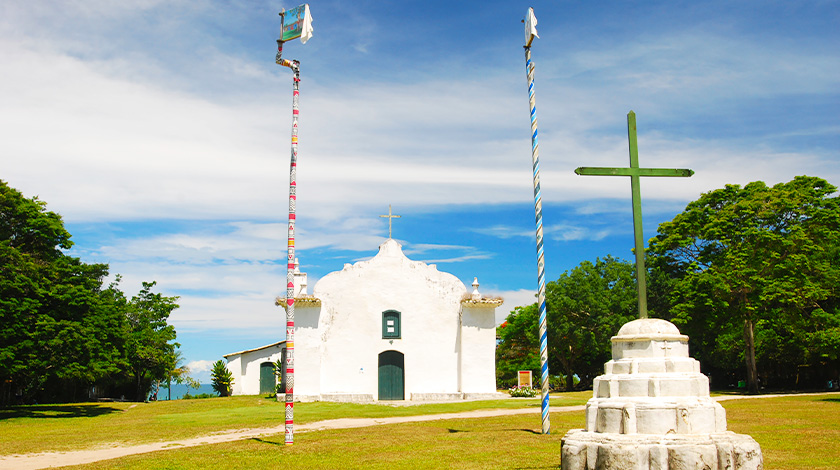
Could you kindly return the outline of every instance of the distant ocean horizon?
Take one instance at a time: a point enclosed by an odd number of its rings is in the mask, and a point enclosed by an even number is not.
[[[164,401],[168,399],[175,400],[180,399],[188,392],[193,396],[205,393],[215,396],[218,395],[213,389],[211,384],[201,384],[198,389],[189,387],[185,384],[177,384],[173,383],[171,386],[171,390],[162,387],[158,390],[157,399],[159,401]]]

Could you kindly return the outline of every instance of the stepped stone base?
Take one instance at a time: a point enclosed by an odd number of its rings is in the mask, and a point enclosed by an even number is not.
[[[593,381],[593,397],[586,406],[586,429],[569,431],[562,441],[562,470],[763,470],[763,462],[760,447],[751,437],[727,432],[725,410],[709,396],[708,378],[701,373],[699,363],[688,355],[688,338],[669,322],[657,319],[638,319],[625,324],[611,340],[613,358],[605,364],[605,373]]]
[[[562,442],[561,470],[763,470],[763,460],[759,444],[749,436],[727,432],[702,435],[642,435],[587,432],[581,429],[568,431]]]

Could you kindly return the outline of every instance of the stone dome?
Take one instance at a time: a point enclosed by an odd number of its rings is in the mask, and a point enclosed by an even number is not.
[[[678,328],[674,325],[666,320],[650,318],[644,318],[631,321],[622,326],[616,336],[632,336],[663,335],[680,335]]]

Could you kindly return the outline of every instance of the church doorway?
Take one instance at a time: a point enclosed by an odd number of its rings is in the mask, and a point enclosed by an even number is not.
[[[404,355],[397,351],[385,351],[379,354],[378,365],[378,400],[404,400]]]
[[[275,385],[276,381],[274,364],[270,362],[264,362],[260,364],[260,395],[275,395]]]

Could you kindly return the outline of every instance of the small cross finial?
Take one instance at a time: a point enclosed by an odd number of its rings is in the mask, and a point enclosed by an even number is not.
[[[381,215],[378,217],[384,218],[388,218],[389,228],[389,239],[393,238],[392,237],[392,219],[395,218],[401,218],[401,216],[399,215],[392,215],[392,211],[390,203],[389,206],[389,211],[388,215]]]

